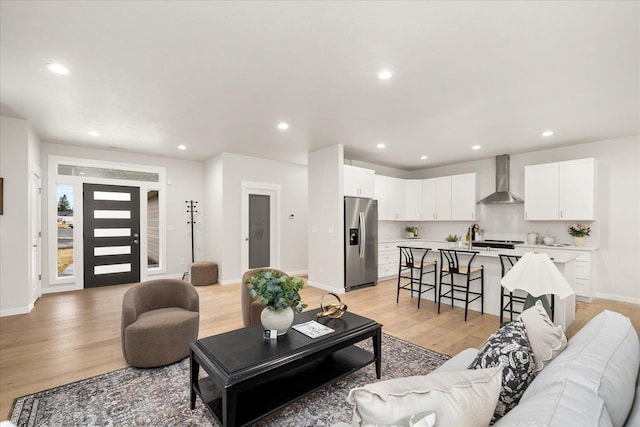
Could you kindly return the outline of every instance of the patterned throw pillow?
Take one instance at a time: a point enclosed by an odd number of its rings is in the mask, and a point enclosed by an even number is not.
[[[502,372],[502,386],[495,412],[491,424],[495,422],[510,410],[515,407],[528,386],[534,377],[534,364],[532,352],[523,323],[518,320],[507,324],[501,328],[486,341],[480,349],[476,357],[469,366],[469,369],[474,369],[494,367],[503,364],[504,368]]]

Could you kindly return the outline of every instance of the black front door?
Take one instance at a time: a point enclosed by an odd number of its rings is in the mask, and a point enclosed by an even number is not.
[[[140,282],[140,250],[139,187],[134,187],[92,184],[84,184],[83,190],[84,254],[84,288],[90,288],[118,284]]]

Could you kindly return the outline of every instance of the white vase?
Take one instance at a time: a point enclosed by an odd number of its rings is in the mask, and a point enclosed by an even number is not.
[[[585,242],[586,238],[584,237],[576,237],[578,236],[574,237],[574,245],[577,246],[583,246]]]
[[[287,307],[279,309],[275,309],[271,306],[267,306],[262,310],[260,318],[263,326],[266,330],[277,330],[277,334],[278,336],[286,334],[293,322],[294,318],[294,312],[291,307]]]

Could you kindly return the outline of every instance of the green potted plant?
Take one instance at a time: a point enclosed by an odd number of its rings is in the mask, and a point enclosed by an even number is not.
[[[575,246],[583,246],[586,236],[590,236],[590,227],[587,225],[578,224],[574,224],[569,227],[568,231],[570,235],[574,237],[574,242]]]
[[[449,241],[449,247],[454,248],[457,241],[458,242],[461,238],[462,237],[455,235],[457,234],[449,234],[445,239],[448,243]]]
[[[418,230],[417,226],[406,226],[404,230],[405,232],[405,236],[410,238],[411,237],[417,237],[417,232]]]
[[[263,270],[253,275],[247,281],[246,285],[249,286],[249,291],[252,298],[258,298],[260,302],[266,306],[261,313],[261,322],[265,328],[270,330],[274,329],[278,331],[277,335],[284,335],[293,323],[294,313],[300,313],[307,305],[301,303],[301,298],[299,292],[304,286],[304,281],[296,277],[292,277],[270,270]]]

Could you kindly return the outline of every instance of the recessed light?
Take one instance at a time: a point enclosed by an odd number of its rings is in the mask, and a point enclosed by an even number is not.
[[[60,64],[54,63],[49,63],[45,64],[50,71],[57,74],[66,75],[70,74],[70,71],[64,66]]]
[[[423,155],[419,158],[422,160],[425,160],[429,158],[427,157],[429,156]]]
[[[542,132],[542,136],[546,137],[550,137],[550,136],[554,135],[554,132],[550,130],[549,130]]]
[[[386,80],[390,79],[393,75],[392,71],[387,69],[385,69],[378,72],[378,78],[382,80]]]
[[[98,131],[92,130],[94,131],[89,131],[88,134],[92,136],[101,136],[101,133]]]
[[[378,149],[382,149],[385,148],[386,145],[383,143],[378,143],[377,146]]]
[[[181,144],[182,145],[178,145],[177,148],[180,150],[185,150],[188,148],[185,145]]]
[[[277,128],[281,130],[286,130],[290,127],[289,126],[286,122],[280,122],[279,124],[278,122]]]
[[[478,150],[482,147],[481,146],[476,144],[477,145],[473,145],[471,148],[474,150]]]

